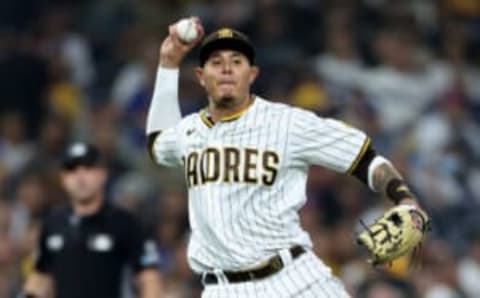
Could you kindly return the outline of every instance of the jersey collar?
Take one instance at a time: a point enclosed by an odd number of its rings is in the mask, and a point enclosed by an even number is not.
[[[218,122],[229,122],[234,121],[238,119],[246,113],[253,104],[255,100],[256,96],[252,94],[249,101],[248,105],[241,110],[234,114],[226,117],[224,117]],[[211,118],[208,111],[208,108],[203,108],[200,113],[200,117],[202,121],[206,126],[210,128],[214,126],[216,124],[215,123]]]

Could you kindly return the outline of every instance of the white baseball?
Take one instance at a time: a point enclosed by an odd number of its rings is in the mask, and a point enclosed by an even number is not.
[[[179,20],[176,25],[176,30],[181,41],[185,42],[186,43],[190,43],[197,39],[198,35],[195,22],[192,18],[184,18],[180,20]]]

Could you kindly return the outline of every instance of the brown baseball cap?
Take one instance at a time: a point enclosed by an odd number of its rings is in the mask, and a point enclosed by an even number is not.
[[[221,28],[205,37],[200,47],[199,53],[200,65],[203,66],[209,57],[214,51],[224,49],[229,49],[237,51],[245,55],[251,64],[254,64],[255,56],[255,51],[253,46],[251,42],[247,36],[243,33],[237,30],[229,28]]]

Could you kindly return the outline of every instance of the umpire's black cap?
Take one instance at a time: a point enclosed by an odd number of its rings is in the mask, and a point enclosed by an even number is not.
[[[200,61],[200,65],[203,66],[209,57],[214,51],[222,49],[229,49],[237,51],[245,55],[251,64],[254,64],[255,56],[255,51],[253,46],[249,39],[245,34],[234,29],[228,28],[222,28],[212,33],[205,37],[200,47],[199,55]]]
[[[102,164],[102,159],[98,149],[91,144],[83,142],[76,142],[69,145],[66,149],[62,157],[62,168],[65,170],[71,170],[81,165],[90,167],[100,165]]]

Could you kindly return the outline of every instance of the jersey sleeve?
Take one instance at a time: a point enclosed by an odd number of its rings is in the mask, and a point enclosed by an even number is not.
[[[47,237],[48,233],[47,225],[44,223],[41,228],[40,234],[40,238],[37,244],[34,254],[34,267],[36,271],[43,273],[49,273],[51,270],[51,264],[52,256],[51,252],[47,248]]]
[[[289,142],[291,156],[294,163],[302,166],[319,165],[339,173],[344,173],[351,174],[361,158],[370,144],[370,138],[363,132],[340,121],[328,118],[321,118],[311,112],[299,109],[294,109],[291,124],[291,134]]]
[[[159,262],[159,256],[156,244],[152,237],[150,237],[140,222],[134,216],[129,216],[125,228],[124,243],[126,251],[128,262],[135,273],[137,273],[148,268],[158,268]]]
[[[179,166],[182,164],[181,155],[182,157],[179,135],[177,132],[178,128],[175,126],[162,131],[156,135],[151,145],[150,150],[151,155],[155,163],[166,166],[174,167],[175,166]]]

